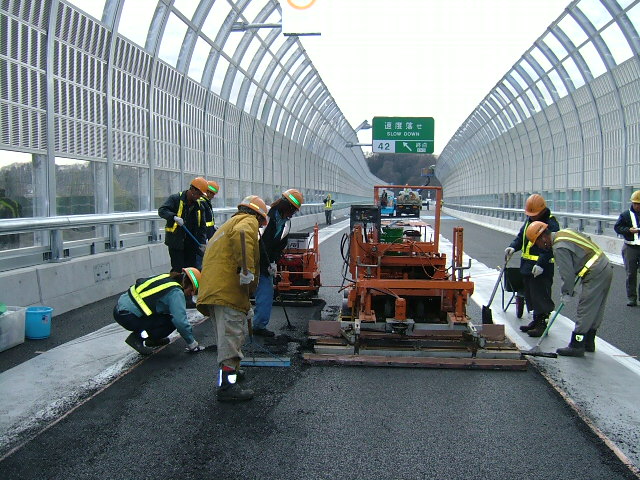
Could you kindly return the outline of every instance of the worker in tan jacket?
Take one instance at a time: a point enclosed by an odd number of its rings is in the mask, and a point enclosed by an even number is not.
[[[237,384],[240,362],[243,357],[241,349],[245,336],[245,322],[251,319],[252,315],[250,296],[256,289],[260,266],[260,254],[258,240],[258,228],[267,223],[267,208],[265,202],[258,196],[252,195],[245,198],[238,206],[238,212],[223,224],[209,241],[204,258],[197,304],[198,311],[211,317],[216,334],[218,370],[217,399],[221,401],[238,401],[251,399],[254,394],[253,390],[243,389]],[[244,249],[241,243],[244,236]]]

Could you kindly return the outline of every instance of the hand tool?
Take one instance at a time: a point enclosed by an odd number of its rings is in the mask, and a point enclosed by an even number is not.
[[[482,324],[493,324],[492,313],[490,307],[497,291],[498,286],[501,281],[510,258],[507,258],[500,272],[487,305],[482,307]]]

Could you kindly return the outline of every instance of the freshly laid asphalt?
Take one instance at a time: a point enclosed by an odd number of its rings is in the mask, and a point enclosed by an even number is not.
[[[640,351],[637,332],[640,310],[625,308],[623,268],[617,267],[596,354],[582,359],[539,359],[525,372],[310,366],[302,363],[300,352],[309,349],[304,336],[309,319],[333,318],[343,297],[335,286],[341,284],[340,240],[349,223],[344,221],[321,230],[321,300],[308,307],[285,307],[295,330],[288,330],[282,307],[274,306],[270,327],[280,335],[266,348],[291,359],[291,367],[247,367],[247,386],[257,391],[257,398],[242,404],[221,404],[215,400],[216,355],[212,347],[198,354],[186,354],[182,338],[143,359],[123,343],[127,333],[112,322],[113,297],[54,318],[50,339],[31,341],[0,354],[0,479],[31,479],[177,478],[182,479],[471,479],[619,479],[638,478],[632,469],[640,466],[639,412],[637,407],[640,389],[637,361],[631,357]],[[476,292],[467,312],[477,320],[498,275],[493,266],[503,263],[503,250],[513,236],[455,219],[444,218],[441,231],[445,247],[455,224],[465,227],[465,253],[473,258]],[[513,307],[503,313],[498,296],[491,306],[496,322],[504,323],[517,344],[537,340],[519,337]],[[567,343],[572,310],[568,307],[544,345],[550,349]],[[195,335],[203,345],[212,345],[212,325],[193,312]]]

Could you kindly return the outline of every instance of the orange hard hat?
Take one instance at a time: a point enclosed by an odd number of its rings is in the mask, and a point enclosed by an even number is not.
[[[546,207],[546,203],[544,199],[541,195],[537,194],[532,194],[527,198],[525,205],[525,214],[528,216],[535,216],[541,213]]]
[[[206,180],[202,177],[197,177],[192,180],[191,185],[193,187],[201,191],[203,195],[207,193],[208,188],[208,184]]]
[[[213,193],[214,195],[218,193],[220,188],[218,183],[216,181],[210,180],[208,182],[207,180],[208,188],[207,186],[208,191]]]
[[[539,221],[534,221],[528,226],[525,234],[530,243],[535,243],[538,238],[548,227],[546,223]]]
[[[190,280],[192,285],[196,293],[198,289],[201,276],[201,272],[196,268],[192,267],[186,267],[188,268],[183,268],[182,270]]]
[[[249,195],[242,200],[238,205],[238,207],[245,206],[260,214],[265,222],[267,221],[267,206],[265,202],[258,196],[254,195]]]
[[[304,201],[302,193],[296,189],[289,189],[282,193],[282,196],[286,199],[298,210],[299,210]]]

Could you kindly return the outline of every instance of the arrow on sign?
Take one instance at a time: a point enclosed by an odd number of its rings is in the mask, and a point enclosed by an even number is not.
[[[407,142],[403,142],[403,146],[409,150],[409,151],[413,151],[412,150]]]

